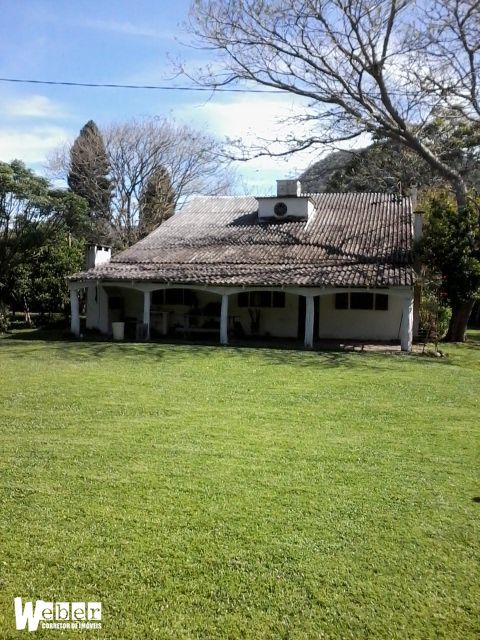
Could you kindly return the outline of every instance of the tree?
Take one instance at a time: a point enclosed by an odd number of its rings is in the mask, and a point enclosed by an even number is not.
[[[113,220],[119,248],[133,245],[145,233],[140,224],[142,208],[145,204],[146,192],[151,192],[163,172],[165,182],[170,181],[171,191],[167,189],[164,195],[167,208],[162,212],[157,212],[157,220],[163,221],[168,215],[171,206],[175,207],[189,197],[197,193],[212,195],[226,192],[230,187],[232,178],[219,151],[219,144],[214,138],[183,125],[179,125],[157,118],[147,118],[114,125],[105,130],[104,134],[112,172],[113,192],[112,202]]]
[[[53,235],[49,234],[45,243],[31,249],[28,253],[24,255],[22,263],[17,270],[15,281],[15,289],[16,295],[27,302],[28,309],[39,313],[41,317],[66,311],[69,298],[66,278],[74,272],[82,269],[85,258],[85,244],[83,240],[74,237],[63,229],[58,229]]]
[[[173,189],[168,171],[161,166],[150,176],[140,197],[139,206],[139,238],[144,237],[156,228],[165,220],[172,216],[174,212],[175,198],[175,193]]]
[[[466,187],[459,173],[430,148],[422,130],[435,116],[439,108],[450,106],[450,111],[467,120],[478,130],[480,113],[477,101],[480,46],[480,5],[469,0],[427,0],[419,4],[412,0],[349,0],[279,0],[273,3],[257,0],[194,0],[192,11],[192,28],[200,43],[218,53],[220,60],[200,81],[215,88],[231,85],[239,81],[251,81],[266,88],[289,92],[307,99],[309,106],[306,118],[318,131],[301,139],[287,137],[288,148],[286,153],[320,144],[352,140],[365,132],[392,140],[410,148],[453,185],[457,200],[462,207],[466,201]]]
[[[361,191],[376,191],[381,192],[397,190],[408,194],[410,185],[416,184],[421,190],[448,186],[443,178],[430,168],[428,164],[409,148],[395,142],[383,139],[374,141],[371,145],[363,149],[349,151],[339,151],[316,163],[301,176],[302,183],[307,191],[315,191],[318,184],[323,191],[338,192]],[[480,133],[473,131],[469,122],[445,111],[424,127],[424,137],[428,137],[430,145],[442,159],[449,162],[459,173],[469,188],[480,189]]]
[[[407,192],[412,184],[420,186],[430,186],[438,179],[424,162],[413,152],[397,143],[380,141],[365,148],[350,152],[338,151],[339,157],[334,156],[329,162],[325,162],[328,158],[321,160],[310,167],[300,178],[303,188],[308,192],[316,192],[318,184],[325,192],[385,192],[396,191]]]
[[[446,340],[461,341],[465,340],[465,328],[475,300],[480,296],[480,198],[470,200],[460,216],[455,202],[446,192],[431,196],[426,207],[426,223],[422,240],[419,247],[419,251],[426,270],[427,279],[435,282],[441,296],[450,304],[453,309]]]
[[[97,241],[108,238],[111,219],[110,204],[112,186],[109,178],[110,166],[102,136],[95,122],[90,120],[81,130],[79,135],[74,142],[70,150],[70,157],[68,177],[68,185],[74,193],[84,198],[88,202],[89,216],[92,222],[89,240]]]
[[[22,306],[28,314],[29,304],[24,285],[26,274],[37,260],[42,247],[49,246],[60,233],[65,237],[84,228],[88,221],[86,201],[71,193],[52,188],[47,180],[36,175],[20,161],[14,161],[9,164],[0,162],[0,302],[10,305]],[[76,262],[71,269],[76,267]]]
[[[233,183],[233,175],[220,151],[220,144],[213,138],[188,126],[175,124],[159,118],[145,118],[112,125],[103,129],[102,134],[109,162],[111,186],[111,220],[114,245],[118,250],[130,246],[170,215],[171,210],[195,194],[212,195],[229,193]],[[63,147],[50,160],[50,167],[56,177],[64,177],[69,168],[69,151]]]
[[[269,90],[284,91],[304,98],[307,103],[305,119],[311,126],[309,133],[299,139],[286,135],[286,149],[277,152],[284,154],[318,145],[350,141],[366,133],[397,143],[413,151],[438,175],[452,186],[460,216],[467,210],[467,185],[456,167],[431,146],[427,128],[440,112],[448,111],[456,127],[456,119],[468,122],[471,132],[477,134],[480,126],[480,107],[478,95],[480,58],[480,3],[469,0],[376,0],[300,0],[194,0],[192,8],[191,27],[201,45],[218,53],[218,61],[199,78],[202,84],[215,88],[250,82]]]

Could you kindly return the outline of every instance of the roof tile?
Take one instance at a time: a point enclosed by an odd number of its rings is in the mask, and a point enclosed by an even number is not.
[[[176,284],[259,286],[410,286],[416,281],[412,263],[412,206],[409,198],[396,199],[389,194],[357,193],[353,194],[310,194],[316,212],[310,221],[281,221],[258,222],[258,201],[252,197],[200,197],[193,200],[143,240],[114,257],[111,262],[72,276],[71,280],[145,280]]]

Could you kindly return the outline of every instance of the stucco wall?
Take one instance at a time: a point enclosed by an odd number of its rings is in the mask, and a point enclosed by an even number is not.
[[[354,310],[350,309],[342,310],[335,309],[335,295],[320,296],[319,329],[319,338],[353,339],[390,340],[398,339],[402,312],[402,300],[397,296],[389,295],[389,305],[387,311],[364,310]],[[382,294],[389,292],[382,290]]]

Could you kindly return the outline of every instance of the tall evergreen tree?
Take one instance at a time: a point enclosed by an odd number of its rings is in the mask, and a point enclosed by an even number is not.
[[[144,237],[156,228],[164,221],[173,215],[175,204],[175,194],[168,171],[164,168],[160,167],[149,178],[140,198],[139,207],[139,238]]]
[[[90,120],[81,130],[70,150],[70,162],[68,178],[69,187],[74,193],[84,198],[88,204],[90,218],[92,223],[91,234],[91,241],[107,240],[110,234],[111,220],[111,213],[110,206],[112,187],[109,177],[110,165],[102,136],[95,122]]]

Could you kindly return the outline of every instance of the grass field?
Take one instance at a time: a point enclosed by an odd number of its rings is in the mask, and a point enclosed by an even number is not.
[[[152,638],[433,639],[472,639],[480,636],[479,525],[480,506],[479,455],[480,342],[446,348],[449,358],[353,353],[305,353],[293,351],[134,344],[55,342],[6,338],[0,341],[0,481],[0,639],[27,636],[15,630],[12,599],[103,602],[103,630],[83,632],[37,631],[33,638],[82,637],[121,640]]]

